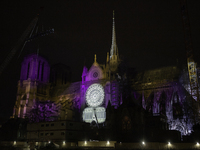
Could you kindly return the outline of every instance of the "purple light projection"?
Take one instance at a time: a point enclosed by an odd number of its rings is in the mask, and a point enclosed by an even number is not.
[[[180,131],[182,135],[186,135],[191,133],[194,122],[193,117],[194,119],[194,111],[195,111],[191,105],[193,100],[191,96],[187,91],[181,84],[176,82],[171,82],[173,83],[167,83],[167,87],[166,85],[161,85],[166,88],[158,88],[152,91],[151,93],[145,101],[145,97],[143,92],[142,97],[142,102],[143,108],[152,113],[156,116],[159,115],[166,115],[167,117],[167,121],[169,125],[169,129],[172,130],[176,130]]]
[[[47,87],[49,82],[50,68],[49,64],[46,59],[42,57],[35,54],[31,54],[24,58],[24,59],[21,65],[21,71],[20,80],[18,85],[17,98],[14,108],[13,117],[19,117],[24,118],[28,111],[29,112],[32,108],[32,107],[35,103],[36,97],[34,97],[38,94],[40,94],[40,100],[45,100],[49,92]]]
[[[111,105],[114,106],[114,107],[116,110],[119,106],[119,85],[117,81],[113,81],[112,83],[111,81]]]
[[[184,86],[177,82],[172,82],[170,83],[166,83],[166,85],[159,85],[159,87],[154,89],[145,100],[144,92],[141,96],[142,104],[143,108],[154,114],[152,115],[166,115],[170,130],[179,130],[183,136],[191,133],[194,122],[192,119],[193,110],[189,110],[189,107],[187,107],[192,100],[191,96],[184,87]],[[38,81],[42,83],[49,81],[50,68],[47,61],[43,58],[35,54],[27,56],[24,60],[22,65],[20,81],[30,79],[33,81]],[[93,83],[100,83],[101,85],[102,80],[98,80],[103,77],[102,75],[102,71],[99,66],[95,65],[88,70],[85,66],[82,75],[82,83],[77,81],[77,86],[72,86],[73,91],[71,91],[67,94],[74,95],[73,101],[73,106],[79,109],[85,109],[85,94],[88,87]],[[105,100],[106,105],[110,99],[112,105],[116,109],[120,106],[119,91],[119,84],[117,81],[113,81],[105,86],[105,95],[106,93]],[[52,114],[56,115],[57,110],[51,110],[48,106],[46,110],[46,104],[36,104],[35,107],[40,111],[32,114],[32,118],[39,118],[35,120],[36,122],[42,120],[47,121],[50,117],[52,120]],[[74,89],[78,89],[80,96],[78,96]],[[109,88],[109,90],[106,89]],[[35,109],[32,110],[35,111]]]
[[[47,60],[40,56],[35,54],[31,54],[24,58],[24,59],[22,63],[21,73],[20,80],[26,80],[28,79],[35,80],[43,82],[48,82],[49,80],[50,71],[50,67],[47,61]]]
[[[41,101],[36,101],[34,106],[26,115],[27,119],[28,118],[30,122],[34,122],[49,121],[53,121],[57,120],[58,116],[58,113],[59,109],[53,102],[49,101],[39,102]]]

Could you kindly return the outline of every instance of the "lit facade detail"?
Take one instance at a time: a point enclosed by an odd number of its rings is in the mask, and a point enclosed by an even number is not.
[[[83,121],[88,122],[86,123],[91,123],[93,119],[94,111],[94,109],[92,108],[85,108],[83,112]]]
[[[193,98],[197,101],[199,101],[198,98],[199,98],[198,83],[198,78],[197,73],[196,64],[192,58],[189,58],[187,59],[188,63],[188,71],[190,82],[190,90],[191,90],[190,92]]]
[[[95,121],[97,123],[101,123],[105,122],[106,118],[106,111],[104,107],[98,107],[94,108],[88,107],[84,109],[83,114],[83,121],[87,122],[88,123],[92,123],[90,122]]]
[[[95,110],[96,115],[97,117],[98,123],[102,123],[105,122],[106,118],[106,109],[103,107],[97,107]]]
[[[24,59],[21,65],[21,72],[20,79],[18,82],[18,88],[16,102],[14,106],[13,113],[13,117],[17,117],[22,118],[26,117],[26,115],[32,108],[35,104],[36,101],[41,101],[39,100],[47,101],[49,96],[49,88],[50,66],[47,60],[44,58],[36,54],[31,54],[24,58]]]
[[[100,106],[104,103],[105,92],[104,89],[102,85],[97,83],[94,83],[89,86],[86,92],[86,104],[90,107],[86,107],[83,111],[82,116],[84,122],[90,123],[94,121],[98,124],[98,123],[102,123],[105,122],[106,118],[106,109],[103,107]]]
[[[93,84],[87,89],[86,94],[86,99],[87,105],[91,107],[95,107],[99,106],[103,103],[104,99],[104,91],[103,87],[99,84]]]

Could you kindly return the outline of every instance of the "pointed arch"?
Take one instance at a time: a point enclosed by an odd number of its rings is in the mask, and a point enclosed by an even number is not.
[[[27,68],[27,80],[29,77],[30,67],[30,63],[29,61]]]
[[[174,93],[172,98],[173,102],[174,103],[179,103],[180,101],[180,99],[177,91],[175,92]]]
[[[142,94],[140,95],[139,96],[137,100],[140,106],[143,106],[143,98]]]
[[[127,132],[127,131],[131,130],[131,126],[132,128],[131,124],[131,120],[129,116],[127,115],[125,115],[122,120],[122,130]]]
[[[90,68],[86,77],[86,81],[96,80],[103,79],[104,78],[104,74],[102,69],[98,64],[96,65],[93,64],[91,68]]]
[[[146,110],[149,112],[153,113],[154,102],[154,98],[155,94],[154,96],[154,91],[153,91],[148,98],[146,102]]]
[[[163,115],[166,115],[166,104],[167,96],[165,92],[163,90],[159,98],[159,103],[158,101],[159,105],[159,113]]]
[[[174,119],[178,118],[182,118],[183,114],[182,105],[180,99],[180,97],[177,91],[175,92],[174,93],[172,97],[172,102],[173,116]]]

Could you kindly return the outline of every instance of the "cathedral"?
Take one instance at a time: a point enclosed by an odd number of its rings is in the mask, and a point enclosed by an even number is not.
[[[21,65],[21,74],[18,83],[18,87],[16,101],[13,112],[13,118],[26,118],[31,116],[32,110],[38,110],[45,111],[42,115],[41,120],[36,120],[32,119],[33,122],[61,120],[74,120],[91,124],[95,126],[100,126],[106,129],[110,126],[114,127],[116,122],[120,123],[118,127],[128,134],[128,131],[134,128],[140,132],[145,132],[141,129],[146,121],[146,126],[150,126],[151,122],[155,121],[154,128],[159,129],[158,125],[161,124],[163,129],[170,130],[177,130],[183,135],[189,135],[192,131],[192,126],[198,122],[198,114],[197,101],[191,95],[188,73],[187,69],[181,69],[176,66],[170,66],[142,72],[135,72],[128,68],[124,67],[123,60],[120,59],[116,41],[115,22],[113,15],[112,38],[111,50],[107,54],[106,62],[103,64],[99,64],[96,54],[94,54],[94,61],[90,68],[83,66],[82,81],[71,83],[71,68],[63,64],[57,64],[50,66],[48,61],[43,57],[36,54],[31,54],[25,57]],[[145,116],[146,120],[144,121]]]

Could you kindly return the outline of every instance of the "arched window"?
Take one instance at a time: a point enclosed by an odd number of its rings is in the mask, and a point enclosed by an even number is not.
[[[124,116],[124,117],[122,121],[122,130],[126,131],[131,130],[131,120],[128,116]]]
[[[165,115],[166,115],[166,101],[167,97],[165,93],[166,92],[162,92],[162,93],[159,99],[160,107],[159,111],[160,109],[160,114]]]
[[[44,71],[44,61],[42,64],[42,68],[41,77],[41,81],[43,81]]]
[[[28,63],[27,74],[27,80],[29,78],[29,74],[30,66],[30,62]]]
[[[153,91],[147,100],[146,103],[146,110],[149,112],[153,113],[154,101],[154,93]]]
[[[182,118],[183,113],[182,108],[182,107],[177,91],[175,94],[174,92],[173,101],[173,106],[172,104],[173,108],[173,116],[175,119],[178,118]]]
[[[37,79],[39,79],[40,69],[41,62],[40,60],[38,66]]]

